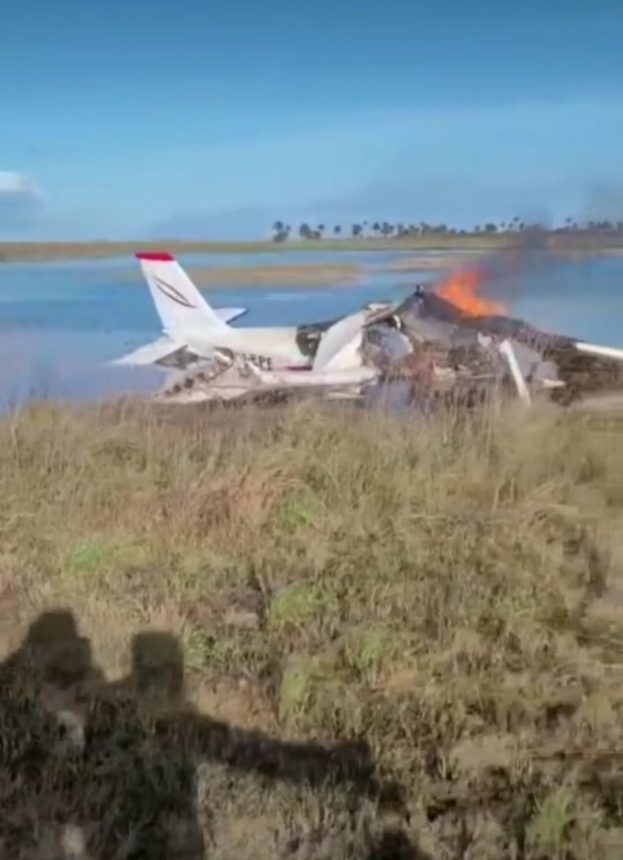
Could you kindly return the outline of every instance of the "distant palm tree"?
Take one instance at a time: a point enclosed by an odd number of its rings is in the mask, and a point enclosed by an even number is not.
[[[276,232],[282,232],[284,229],[284,225],[282,221],[278,220],[274,222],[273,226],[273,230]]]
[[[334,228],[334,234],[336,235],[340,235],[342,229],[340,225],[336,225]]]

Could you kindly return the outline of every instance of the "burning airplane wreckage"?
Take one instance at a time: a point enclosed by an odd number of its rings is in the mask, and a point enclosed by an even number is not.
[[[504,305],[484,299],[478,292],[483,274],[477,266],[455,273],[431,291],[420,287],[400,303],[380,302],[367,305],[357,312],[333,321],[294,327],[234,328],[229,323],[246,312],[237,308],[214,309],[207,303],[177,261],[168,254],[137,254],[163,326],[163,338],[115,361],[119,364],[155,364],[173,370],[156,401],[174,403],[279,402],[297,393],[312,393],[323,397],[373,402],[387,394],[391,402],[396,395],[402,405],[413,404],[423,408],[452,401],[472,406],[497,392],[511,392],[527,403],[544,396],[564,405],[593,394],[623,390],[623,350],[586,343],[570,337],[542,332],[523,321],[506,316]]]

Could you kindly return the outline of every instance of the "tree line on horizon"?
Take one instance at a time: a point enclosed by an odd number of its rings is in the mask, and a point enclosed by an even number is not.
[[[487,234],[503,234],[511,232],[522,232],[532,229],[544,229],[539,224],[531,224],[516,217],[508,221],[496,222],[491,221],[475,225],[469,229],[460,229],[443,224],[431,224],[424,222],[416,224],[393,223],[386,221],[377,221],[369,222],[365,220],[346,226],[338,224],[328,229],[324,224],[312,225],[304,221],[294,231],[290,224],[280,220],[275,221],[272,227],[274,242],[284,242],[296,235],[303,240],[320,240],[330,235],[336,239],[348,235],[354,239],[367,237],[382,238],[404,238],[430,235],[464,236]],[[563,225],[548,231],[559,233],[582,232],[612,232],[623,233],[623,221],[616,222],[609,220],[579,222],[568,216]]]

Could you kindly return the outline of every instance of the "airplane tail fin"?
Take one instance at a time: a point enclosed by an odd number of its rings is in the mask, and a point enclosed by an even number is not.
[[[189,331],[196,331],[198,326],[228,332],[230,328],[205,300],[184,270],[174,257],[167,253],[140,252],[136,255],[149,286],[151,294],[162,323],[164,332],[177,340],[183,340]]]

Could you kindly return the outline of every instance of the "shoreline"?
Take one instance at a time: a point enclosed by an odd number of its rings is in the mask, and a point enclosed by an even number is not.
[[[102,242],[0,242],[0,264],[14,262],[50,262],[66,260],[103,259],[114,257],[133,257],[137,251],[167,251],[174,255],[194,254],[275,255],[286,257],[291,254],[306,253],[312,255],[323,253],[361,253],[388,252],[453,253],[459,251],[483,252],[505,247],[513,247],[511,243],[484,237],[460,242],[461,237],[430,239],[413,237],[407,240],[376,239],[340,240],[325,239],[318,242],[295,240],[284,243],[276,243],[271,240],[255,241],[187,241],[175,240],[143,241],[139,240]]]
[[[286,246],[271,242],[249,243],[180,242],[145,243],[134,242],[68,243],[0,243],[0,265],[31,263],[37,265],[100,261],[128,256],[127,265],[118,270],[117,279],[128,284],[142,283],[142,278],[134,257],[137,249],[151,250],[164,249],[179,257],[199,289],[215,289],[266,287],[286,289],[336,287],[347,289],[358,285],[369,275],[406,278],[411,274],[440,273],[465,266],[489,254],[514,248],[504,237],[482,237],[466,241],[466,237],[450,237],[433,245],[427,238],[426,244],[414,238],[402,241],[378,239],[351,241],[291,242]],[[623,247],[581,247],[577,244],[549,242],[546,246],[547,252],[560,259],[586,258],[623,255]],[[206,261],[186,262],[184,254],[256,256],[249,266],[242,259],[229,265],[211,265]],[[398,256],[384,261],[374,260],[373,253],[393,251]],[[324,252],[334,255],[334,259],[318,262],[312,260],[314,253]],[[354,261],[339,258],[341,253],[347,254],[360,251],[365,258]],[[302,262],[287,259],[294,253],[308,253],[308,258]],[[365,256],[368,252],[371,257],[369,266]]]
[[[77,242],[14,242],[0,241],[0,263],[23,262],[46,262],[132,256],[140,249],[147,251],[167,250],[174,254],[268,254],[288,256],[293,253],[357,253],[390,252],[441,253],[452,254],[458,252],[483,253],[520,247],[523,237],[519,235],[411,237],[399,240],[374,238],[309,241],[295,240],[284,243],[276,243],[271,240],[255,241],[187,241],[173,240]],[[623,240],[610,238],[566,236],[553,235],[546,238],[545,248],[564,254],[612,254],[619,255],[623,253]]]

